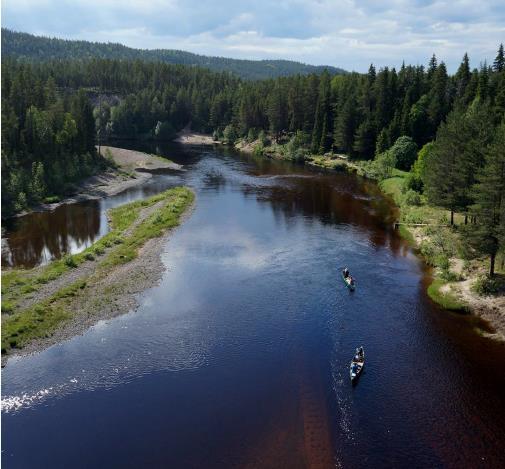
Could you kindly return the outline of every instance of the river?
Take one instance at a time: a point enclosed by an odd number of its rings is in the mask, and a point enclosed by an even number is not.
[[[189,184],[197,193],[195,211],[163,247],[162,259],[167,268],[160,283],[140,296],[138,310],[95,325],[84,334],[31,356],[12,358],[2,372],[2,463],[4,468],[49,467],[172,467],[176,468],[249,467],[332,467],[357,468],[422,467],[503,467],[505,442],[505,348],[475,333],[471,319],[442,311],[424,294],[429,275],[406,243],[391,228],[395,210],[373,185],[348,174],[316,172],[303,167],[239,154],[227,150],[169,146],[157,151],[186,167],[186,172],[155,175],[145,187],[134,189],[109,199],[64,206],[55,211],[31,215],[8,226],[6,234],[11,247],[6,255],[13,265],[37,265],[68,251],[76,252],[107,231],[105,209],[180,184]],[[363,344],[367,358],[363,374],[355,387],[350,384],[348,369],[355,348]],[[356,291],[351,293],[340,279],[339,268],[347,264],[358,281]],[[46,227],[43,234],[34,226]]]

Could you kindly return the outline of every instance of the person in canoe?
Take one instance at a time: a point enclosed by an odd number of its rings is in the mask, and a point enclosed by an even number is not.
[[[350,274],[349,270],[346,266],[341,272],[341,273],[343,280],[348,287],[349,289],[354,290],[355,286],[355,281],[354,279]]]

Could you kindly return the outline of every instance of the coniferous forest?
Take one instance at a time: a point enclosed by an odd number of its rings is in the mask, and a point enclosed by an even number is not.
[[[385,177],[395,168],[410,172],[408,184],[412,192],[423,193],[431,203],[451,211],[463,213],[475,228],[469,233],[468,240],[493,259],[505,240],[505,62],[503,45],[499,46],[495,61],[472,69],[466,53],[455,74],[449,75],[444,63],[433,55],[426,66],[402,65],[400,69],[384,67],[378,70],[371,64],[367,74],[353,73],[333,75],[326,71],[319,74],[298,75],[258,81],[244,80],[231,73],[152,61],[96,59],[29,61],[13,57],[2,61],[2,207],[4,216],[65,192],[69,185],[103,167],[105,163],[95,150],[97,139],[117,138],[169,140],[190,122],[192,130],[211,133],[218,139],[232,143],[239,138],[289,142],[293,159],[302,160],[309,154],[342,153],[356,160],[373,160],[370,169],[378,179]]]

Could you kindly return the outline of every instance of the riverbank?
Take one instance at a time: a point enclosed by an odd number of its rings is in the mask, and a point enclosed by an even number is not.
[[[455,213],[455,226],[449,226],[450,212],[430,205],[422,198],[413,197],[405,190],[407,173],[395,170],[393,176],[378,183],[382,190],[391,197],[400,210],[399,230],[401,235],[409,241],[427,264],[433,267],[433,281],[427,291],[431,299],[446,309],[461,313],[470,313],[486,321],[495,332],[479,330],[482,334],[505,343],[505,296],[502,291],[505,284],[505,274],[502,262],[497,262],[495,278],[496,292],[489,291],[490,283],[487,274],[489,267],[489,259],[471,255],[463,242],[460,227],[464,225],[464,215]]]
[[[457,226],[464,223],[464,215],[456,214],[454,227],[448,226],[449,212],[427,204],[423,197],[419,198],[406,190],[406,182],[407,172],[394,170],[392,177],[379,182],[380,189],[392,199],[399,209],[399,234],[407,240],[428,265],[433,266],[433,280],[426,291],[431,299],[445,309],[458,313],[473,314],[490,324],[494,332],[478,329],[480,333],[500,341],[505,341],[505,295],[486,293],[486,278],[488,258],[465,258],[465,249]],[[290,154],[287,145],[278,144],[266,145],[258,141],[250,142],[241,139],[235,144],[235,148],[244,152],[261,155],[274,159],[296,161],[302,162],[306,165],[327,170],[352,172],[366,178],[374,179],[365,166],[357,162],[349,161],[345,155],[313,155],[305,153],[302,157],[297,158],[297,153]],[[497,268],[497,282],[505,285],[505,272]]]
[[[110,232],[84,251],[30,270],[9,270],[2,272],[2,365],[10,355],[30,353],[41,350],[53,344],[80,334],[96,322],[126,313],[137,306],[136,295],[155,284],[161,277],[163,266],[160,256],[163,245],[174,228],[183,222],[193,204],[195,195],[190,189],[180,186],[144,200],[134,202],[109,210],[108,215],[111,226]]]
[[[179,132],[178,131],[177,137],[174,141],[177,143],[191,145],[213,145],[219,143],[213,139],[212,135],[195,132],[192,132],[189,125]]]
[[[108,169],[90,177],[75,185],[71,194],[52,203],[43,203],[26,211],[16,214],[16,217],[22,216],[32,211],[42,211],[53,210],[62,205],[88,200],[95,200],[115,195],[127,189],[141,185],[151,178],[153,173],[169,170],[182,170],[183,167],[167,159],[137,151],[107,146],[101,146],[100,152],[109,162]]]

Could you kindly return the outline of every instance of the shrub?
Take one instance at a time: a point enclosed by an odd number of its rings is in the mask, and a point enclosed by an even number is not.
[[[255,128],[250,128],[248,132],[247,139],[248,142],[250,143],[256,140],[257,134],[257,132]]]
[[[422,190],[426,177],[426,171],[427,163],[433,151],[434,144],[433,142],[429,142],[423,146],[419,152],[416,160],[412,168],[411,172],[414,180],[416,184],[420,184],[421,187],[417,188],[413,188],[420,191]]]
[[[411,189],[417,192],[421,192],[423,187],[423,183],[420,177],[412,170],[413,171],[409,172],[405,179],[405,187],[409,189]]]
[[[263,131],[265,130],[261,130],[258,135],[258,139],[261,144],[263,147],[268,145],[269,142],[265,132]]]
[[[402,136],[397,139],[395,143],[388,152],[391,152],[396,162],[396,167],[403,170],[409,171],[412,165],[415,161],[417,156],[417,147],[415,143],[411,137],[406,136]]]
[[[237,133],[233,125],[230,124],[224,129],[223,136],[226,144],[234,144],[237,139],[238,138]]]
[[[85,254],[84,257],[87,260],[92,261],[96,258],[95,257],[91,252],[89,252]]]
[[[105,250],[102,246],[98,245],[94,247],[94,250],[95,254],[99,256],[104,254]]]
[[[264,153],[264,146],[261,142],[257,144],[256,144],[253,149],[253,154],[256,156],[262,156]]]
[[[380,181],[391,177],[394,169],[396,165],[396,158],[394,154],[391,150],[390,150],[378,155],[373,162],[372,167],[371,166],[372,171]]]
[[[404,195],[403,200],[406,205],[415,206],[419,206],[421,203],[421,198],[419,193],[411,189],[409,189]]]
[[[64,257],[64,262],[66,266],[73,268],[77,267],[77,264],[73,256],[72,255],[68,255]]]
[[[105,159],[108,165],[113,168],[118,168],[118,166],[115,161],[112,154],[111,150],[108,147],[105,151]]]
[[[14,305],[11,301],[5,300],[4,299],[1,303],[1,313],[4,314],[11,314],[14,310]]]
[[[53,196],[48,196],[44,198],[43,202],[47,204],[57,203],[60,201],[60,197],[56,195],[51,195]]]
[[[505,290],[505,279],[499,277],[495,277],[483,276],[478,279],[473,286],[474,291],[475,291],[480,295],[490,295],[497,294]]]

